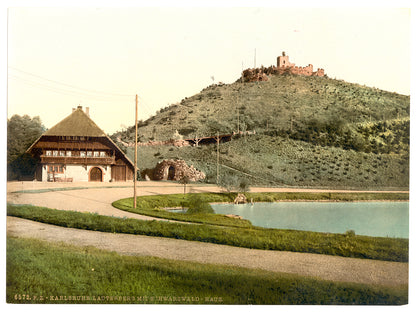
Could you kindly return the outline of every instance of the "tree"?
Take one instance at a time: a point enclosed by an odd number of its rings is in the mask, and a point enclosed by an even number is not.
[[[219,182],[219,186],[223,189],[230,193],[234,191],[243,192],[248,192],[250,188],[250,183],[248,179],[247,178],[228,173],[229,174],[224,174],[220,176]]]
[[[184,175],[180,178],[179,182],[184,185],[184,196],[186,193],[186,186],[190,181],[190,177],[189,179],[188,175],[184,174],[186,175]]]
[[[25,153],[26,151],[35,140],[41,136],[45,129],[38,116],[32,118],[27,115],[22,116],[14,115],[8,120],[7,127],[7,155],[8,175],[8,179],[17,179],[27,175],[33,175],[36,167],[36,160],[29,155]]]
[[[238,185],[238,177],[232,174],[224,174],[220,176],[219,182],[219,186],[223,189],[224,189],[229,193],[233,191]]]

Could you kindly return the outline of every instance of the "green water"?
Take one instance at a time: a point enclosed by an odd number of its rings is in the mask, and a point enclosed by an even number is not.
[[[349,230],[354,230],[357,235],[363,235],[381,237],[409,238],[409,202],[275,202],[273,203],[261,203],[237,205],[231,204],[213,204],[212,206],[217,214],[232,214],[239,215],[251,221],[253,225],[269,228],[289,229],[313,231],[317,232],[344,233]]]

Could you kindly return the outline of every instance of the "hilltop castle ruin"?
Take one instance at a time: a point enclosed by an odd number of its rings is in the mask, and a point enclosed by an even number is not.
[[[277,62],[276,66],[273,65],[267,68],[263,67],[257,68],[250,68],[243,71],[243,76],[244,82],[267,81],[269,75],[279,75],[288,74],[310,76],[325,76],[324,69],[319,68],[314,73],[312,63],[305,67],[297,66],[293,63],[289,63],[289,56],[286,55],[285,52],[282,52],[282,56],[277,56]]]

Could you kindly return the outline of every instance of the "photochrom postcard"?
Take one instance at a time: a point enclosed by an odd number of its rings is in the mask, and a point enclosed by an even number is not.
[[[282,2],[231,2],[226,6],[216,2],[194,5],[180,0],[177,4],[140,5],[18,6],[7,7],[7,226],[6,299],[7,304],[284,305],[401,306],[408,304],[409,256],[409,221],[411,4],[394,7],[375,6],[289,7]]]

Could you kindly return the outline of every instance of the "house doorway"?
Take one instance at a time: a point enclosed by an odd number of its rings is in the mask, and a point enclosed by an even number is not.
[[[111,167],[111,172],[112,180],[115,181],[126,181],[126,166],[122,165],[115,165]]]
[[[92,182],[102,182],[102,171],[101,169],[97,167],[93,167],[90,171],[89,181]]]

